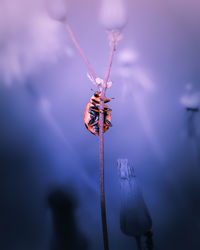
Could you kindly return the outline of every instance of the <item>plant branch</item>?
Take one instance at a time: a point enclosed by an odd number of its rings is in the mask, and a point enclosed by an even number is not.
[[[103,86],[101,86],[101,94],[100,107],[99,126],[99,142],[100,162],[100,196],[101,208],[102,224],[103,230],[104,248],[105,250],[109,250],[108,235],[107,229],[106,210],[105,197],[104,178],[104,112],[103,114],[104,106],[104,101],[107,83],[109,78],[112,63],[114,52],[116,47],[117,41],[115,38],[111,45],[110,53],[108,63],[107,70],[105,76],[104,83],[103,81]]]
[[[113,57],[115,49],[117,44],[120,39],[120,33],[115,31],[108,32],[108,34],[111,43],[111,47],[110,52],[107,69],[106,71],[105,78],[102,85],[100,87],[101,94],[100,105],[99,126],[99,142],[100,164],[100,194],[101,208],[102,224],[103,234],[104,246],[104,250],[109,250],[108,237],[107,227],[106,214],[105,196],[104,183],[104,129],[104,112],[103,114],[104,106],[104,102],[105,94],[110,73]],[[67,22],[65,25],[66,29],[70,36],[74,44],[82,57],[88,68],[94,81],[96,82],[96,75],[93,70],[88,60],[76,39],[71,29],[70,25]]]
[[[96,80],[96,75],[89,62],[89,61],[84,53],[76,39],[76,38],[69,24],[67,23],[65,23],[65,25],[66,29],[70,36],[74,44],[82,57],[88,68],[94,81]]]

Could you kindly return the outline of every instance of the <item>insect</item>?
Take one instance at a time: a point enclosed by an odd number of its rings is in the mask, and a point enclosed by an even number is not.
[[[90,102],[86,105],[84,116],[84,120],[86,128],[93,134],[95,135],[99,135],[99,115],[101,111],[100,110],[100,97],[101,93],[102,92],[98,91],[94,93],[94,95],[90,98]],[[112,126],[111,121],[111,109],[106,105],[104,105],[104,132],[105,132]],[[112,98],[106,99],[105,97],[104,102],[105,103],[106,103],[110,102]]]

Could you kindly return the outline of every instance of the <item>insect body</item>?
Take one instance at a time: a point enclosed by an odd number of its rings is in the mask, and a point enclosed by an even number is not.
[[[99,115],[101,111],[100,110],[100,97],[101,93],[102,92],[98,91],[90,98],[90,102],[86,105],[84,116],[84,119],[85,125],[88,130],[95,135],[99,135]],[[106,105],[104,105],[104,132],[105,132],[112,126],[111,121],[111,109]],[[110,100],[114,98],[105,99],[104,98],[104,103],[110,102]]]

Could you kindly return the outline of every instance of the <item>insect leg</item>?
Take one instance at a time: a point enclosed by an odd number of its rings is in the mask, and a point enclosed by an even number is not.
[[[100,122],[98,121],[96,121],[92,123],[88,125],[93,126],[94,126]]]
[[[105,98],[104,103],[108,103],[109,102],[113,99],[115,98],[108,98],[110,99],[106,99]]]
[[[107,109],[105,106],[104,111],[112,111],[112,109],[108,108]]]
[[[107,123],[109,127],[112,127],[112,123],[106,119],[105,122],[106,123]]]
[[[100,110],[91,108],[92,111],[100,113]]]
[[[100,102],[94,99],[92,99],[93,102],[97,104],[101,103]]]
[[[92,118],[88,124],[89,125],[93,124],[95,122],[95,118]]]

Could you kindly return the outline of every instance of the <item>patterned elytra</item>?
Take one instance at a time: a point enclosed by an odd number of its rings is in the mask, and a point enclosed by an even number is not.
[[[100,104],[100,97],[101,91],[97,92],[91,97],[90,102],[86,105],[84,117],[84,120],[86,128],[93,134],[95,135],[99,135],[99,120],[100,108],[99,110]],[[106,105],[104,105],[104,132],[105,132],[112,126],[111,121],[111,109]],[[110,102],[109,101],[113,98],[106,99],[105,97],[104,103]]]

